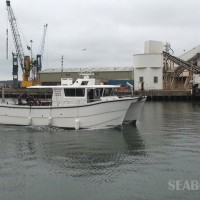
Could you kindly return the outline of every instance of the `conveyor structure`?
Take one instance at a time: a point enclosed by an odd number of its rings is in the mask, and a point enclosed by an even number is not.
[[[196,62],[199,57],[199,54],[197,54],[193,57],[187,61],[185,61],[168,53],[164,51],[163,52],[163,56],[164,56],[168,59],[169,59],[173,62],[179,66],[174,70],[173,77],[177,77],[180,76],[180,75],[185,69],[191,72],[196,74],[200,74],[200,68],[194,65],[193,63]]]

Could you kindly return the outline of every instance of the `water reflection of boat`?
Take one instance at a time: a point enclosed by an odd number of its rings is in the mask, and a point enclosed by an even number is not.
[[[60,132],[58,138],[57,134],[53,134],[44,144],[42,147],[41,152],[46,163],[52,165],[53,169],[59,173],[65,173],[70,176],[76,177],[87,176],[92,176],[96,175],[101,176],[105,176],[105,169],[107,173],[117,168],[124,171],[123,166],[130,166],[135,159],[138,159],[138,156],[142,158],[146,156],[145,150],[145,146],[143,141],[138,130],[131,125],[125,125],[123,129],[116,129],[86,130],[82,130],[79,132],[74,133],[70,132],[68,133],[64,133]]]
[[[19,105],[2,102],[0,105],[0,124],[25,125],[41,125],[76,129],[83,128],[98,128],[122,125],[126,114],[128,110],[134,114],[134,118],[129,121],[133,121],[136,120],[136,114],[134,113],[138,110],[132,105],[136,103],[138,104],[140,97],[137,96],[121,97],[116,94],[113,89],[119,88],[121,86],[111,85],[95,85],[95,79],[91,78],[87,75],[81,79],[77,79],[73,84],[68,80],[59,86],[33,86],[29,89],[44,89],[51,88],[53,92],[51,104],[47,104],[39,100],[38,101],[30,100],[24,105],[19,97]],[[128,113],[125,120],[128,121],[132,114]]]
[[[138,129],[137,128],[137,127],[130,125],[132,124],[128,124],[123,126],[123,136],[125,143],[127,146],[127,148],[129,155],[145,156],[146,155],[145,146],[144,142]]]

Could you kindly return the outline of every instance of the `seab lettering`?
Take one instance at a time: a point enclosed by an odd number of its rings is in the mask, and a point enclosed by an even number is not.
[[[180,191],[185,190],[192,191],[199,190],[200,188],[200,184],[198,180],[194,180],[188,181],[190,180],[169,180],[168,183],[168,189],[171,190],[176,190]]]

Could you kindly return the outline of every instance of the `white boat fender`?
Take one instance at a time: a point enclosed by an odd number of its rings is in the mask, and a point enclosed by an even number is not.
[[[80,122],[79,119],[76,119],[75,122],[75,130],[79,130],[80,126]]]
[[[32,123],[32,118],[30,117],[28,117],[28,125],[31,125]]]
[[[49,122],[48,120],[48,125],[51,126],[52,124],[52,117],[50,117],[48,118]]]

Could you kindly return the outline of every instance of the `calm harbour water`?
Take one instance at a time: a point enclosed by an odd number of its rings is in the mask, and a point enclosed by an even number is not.
[[[0,200],[62,200],[66,199],[73,200],[119,200],[146,199],[150,200],[171,199],[178,200],[193,199],[200,199],[200,190],[170,190],[168,181],[174,180],[189,181],[196,180],[200,183],[200,132],[199,128],[200,120],[200,103],[182,102],[146,102],[142,110],[136,127],[129,125],[125,125],[121,128],[115,129],[91,130],[85,130],[73,131],[40,127],[30,127],[0,126]]]

